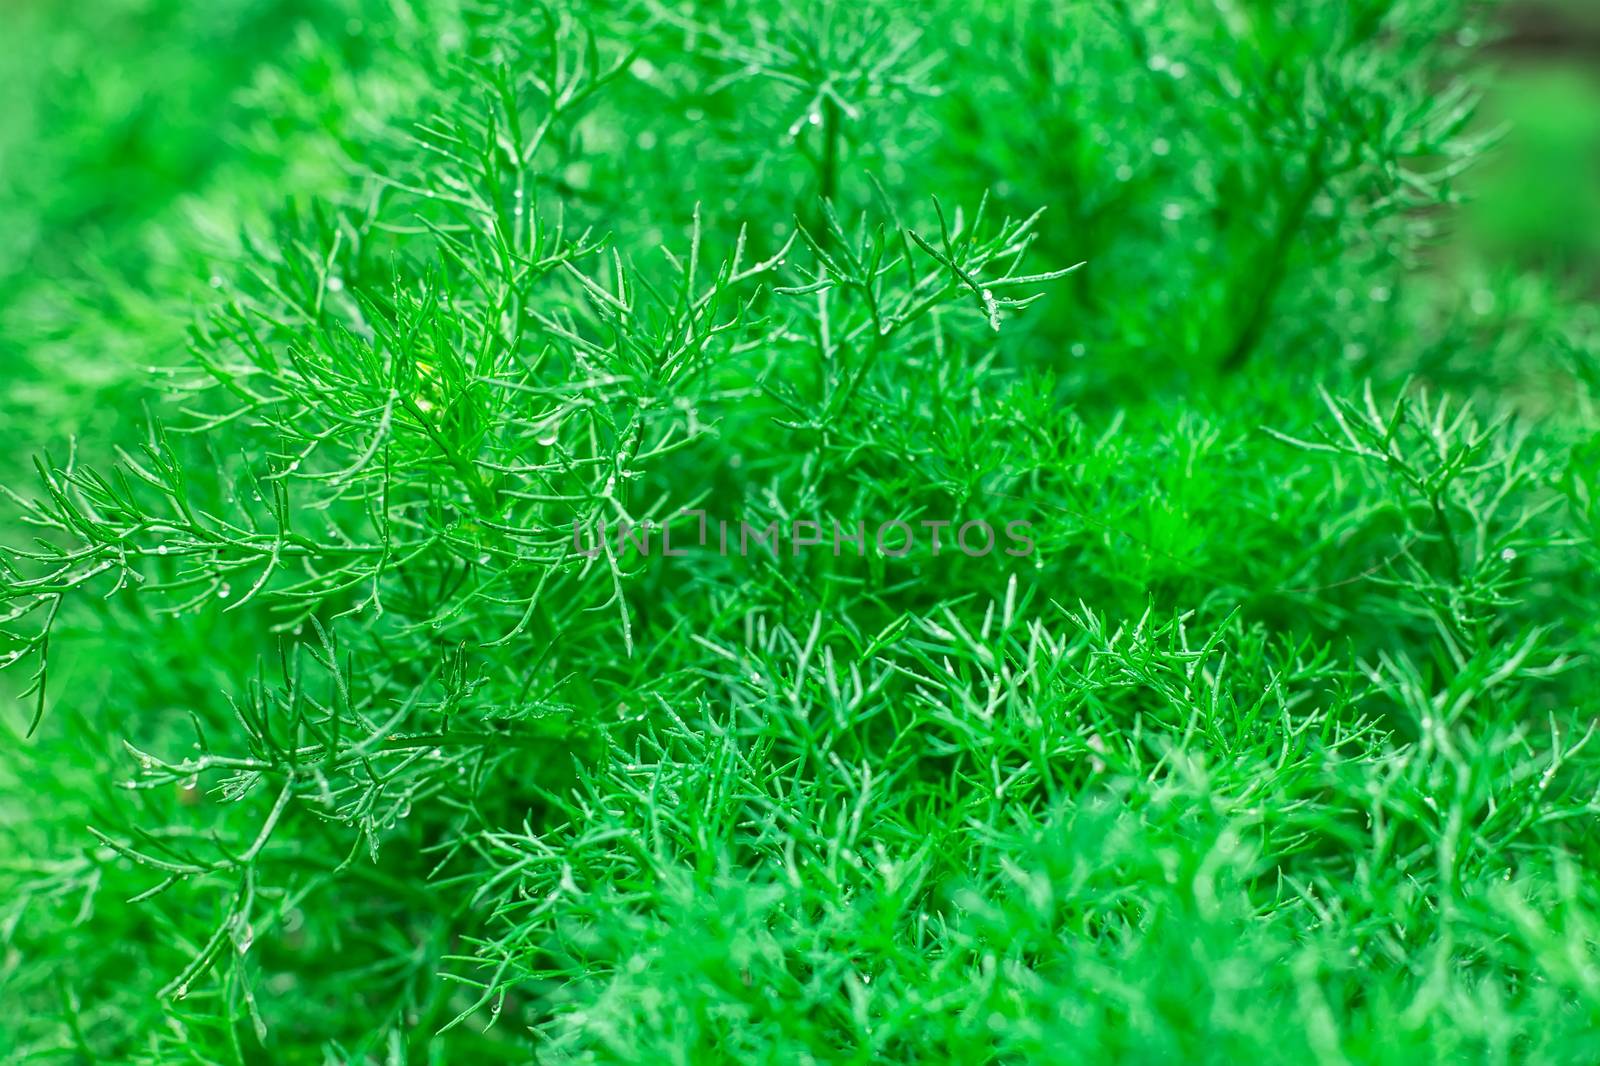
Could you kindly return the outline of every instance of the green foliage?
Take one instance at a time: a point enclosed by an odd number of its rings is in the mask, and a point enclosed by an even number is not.
[[[253,1062],[1165,1061],[1580,1062],[1600,1034],[1593,668],[1600,470],[1593,315],[1537,276],[1507,277],[1490,314],[1473,279],[1425,267],[1479,137],[1463,5],[1443,0],[1254,4],[1088,0],[1062,4],[623,0],[531,7],[351,2],[300,15],[277,3],[237,5],[276,31],[230,62],[186,55],[173,83],[206,95],[225,151],[203,180],[140,190],[138,212],[2,287],[22,392],[4,410],[45,446],[31,476],[8,477],[0,613],[15,742],[0,768],[1,1050],[18,1061]],[[51,233],[75,231],[109,174],[0,202]],[[968,521],[1027,528],[1032,551],[956,550]],[[776,548],[718,551],[719,523],[785,531]],[[61,175],[97,145],[77,128],[54,138]],[[889,521],[917,531],[903,555],[873,541]],[[152,25],[185,25],[189,7],[153,3]],[[204,155],[176,133],[159,150]]]

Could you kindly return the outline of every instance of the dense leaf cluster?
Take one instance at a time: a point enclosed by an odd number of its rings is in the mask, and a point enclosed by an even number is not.
[[[19,1060],[187,1062],[1578,1061],[1600,1027],[1593,668],[1600,473],[1593,318],[1516,279],[1492,293],[1426,263],[1465,166],[1477,153],[1464,5],[1452,1],[951,3],[626,0],[551,6],[348,2],[324,13],[237,2],[274,26],[299,18],[215,104],[230,154],[97,246],[106,298],[43,253],[4,289],[19,390],[5,412],[43,446],[32,473],[8,473],[0,607],[18,743],[0,771],[3,1050]],[[1030,553],[805,549],[633,553],[587,529],[655,529],[693,517],[768,529],[1027,523]],[[86,373],[83,440],[37,427],[60,362]]]

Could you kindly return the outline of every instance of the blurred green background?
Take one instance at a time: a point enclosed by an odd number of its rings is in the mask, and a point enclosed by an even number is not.
[[[1502,36],[1487,45],[1483,125],[1504,130],[1502,142],[1468,179],[1468,201],[1456,225],[1454,249],[1458,257],[1489,269],[1509,267],[1539,271],[1568,280],[1579,294],[1592,295],[1600,285],[1600,5],[1588,0],[1507,3],[1501,15]]]

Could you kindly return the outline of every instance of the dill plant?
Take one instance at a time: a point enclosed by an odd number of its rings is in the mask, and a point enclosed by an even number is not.
[[[1227,6],[1195,3],[617,3],[514,10],[464,4],[346,5],[261,61],[235,99],[236,155],[181,217],[131,319],[91,311],[34,350],[104,368],[149,407],[79,441],[55,440],[8,490],[14,524],[0,557],[0,602],[19,739],[3,776],[5,1050],[15,1058],[170,1062],[721,1061],[1579,1061],[1597,1024],[1592,671],[1596,463],[1588,311],[1553,300],[1464,329],[1426,252],[1477,150],[1461,5],[1437,0]],[[1032,555],[785,551],[675,558],[575,552],[572,530],[694,513],[756,524],[1028,520],[1038,536]],[[1491,386],[1556,378],[1577,397],[1530,413]],[[237,236],[205,223],[234,211],[251,220]]]

